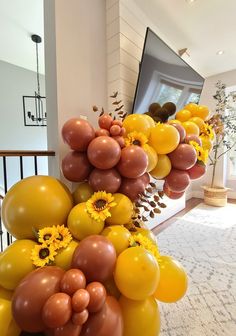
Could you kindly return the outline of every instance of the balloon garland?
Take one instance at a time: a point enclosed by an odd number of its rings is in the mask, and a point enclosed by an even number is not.
[[[154,235],[145,225],[149,217],[153,218],[166,206],[163,200],[164,194],[171,199],[178,199],[183,195],[191,180],[199,178],[205,173],[207,159],[214,135],[210,126],[205,121],[209,113],[207,107],[190,104],[176,114],[175,119],[167,120],[176,113],[176,106],[172,103],[166,103],[162,107],[157,103],[150,104],[149,113],[142,115],[135,114],[127,116],[122,110],[123,106],[114,93],[113,97],[116,115],[107,114],[102,110],[98,119],[99,129],[95,130],[87,120],[74,118],[66,122],[62,129],[62,137],[71,150],[62,161],[62,172],[69,181],[79,182],[72,194],[65,185],[53,177],[45,176],[34,176],[23,179],[12,187],[3,200],[2,215],[5,228],[17,239],[0,254],[0,336],[19,336],[22,330],[32,333],[38,332],[51,336],[144,336],[157,336],[160,330],[160,319],[157,300],[168,303],[175,302],[181,299],[187,291],[187,276],[183,266],[171,257],[161,255]],[[165,180],[163,190],[159,190],[154,180]],[[93,111],[98,113],[98,108],[94,105]]]

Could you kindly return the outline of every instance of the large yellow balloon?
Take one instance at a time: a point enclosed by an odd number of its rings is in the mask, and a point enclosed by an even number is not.
[[[60,225],[64,224],[73,205],[73,201],[68,189],[59,181],[53,177],[45,176],[33,176],[24,179],[15,184],[8,192],[3,201],[2,208],[2,215],[4,224],[6,228],[12,235],[18,239],[35,239],[33,229],[38,230],[47,226]]]
[[[11,301],[2,299],[0,297],[0,335],[3,336],[18,336],[20,335],[21,331],[13,319],[11,309]]]
[[[67,221],[67,225],[74,238],[78,240],[81,240],[85,238],[90,235],[95,235],[100,234],[104,227],[104,221],[97,221],[92,218],[87,211],[86,203],[85,202],[77,204],[74,208],[73,206],[73,208],[69,214]]]
[[[129,223],[132,217],[133,211],[133,205],[131,201],[128,197],[124,195],[119,193],[118,193],[113,194],[113,195],[116,206],[113,207],[109,210],[111,214],[111,217],[106,218],[106,224],[109,225],[123,225]]]
[[[158,154],[167,154],[175,150],[179,143],[180,139],[179,133],[175,127],[171,125],[167,124],[158,124],[155,126],[156,127],[151,129],[151,133],[149,141],[149,145],[153,147],[157,153]]]
[[[87,181],[83,183],[79,184],[76,188],[72,195],[73,197],[74,203],[75,205],[80,203],[85,202],[92,196],[94,192],[92,188]]]
[[[150,240],[155,244],[157,243],[156,237],[155,236],[151,230],[144,228],[136,228],[136,231],[131,233],[134,234],[132,235],[139,234],[139,233],[146,237]]]
[[[123,318],[124,322],[124,329],[123,336],[158,336],[160,332],[160,316],[157,301],[152,297],[148,297],[147,299],[138,301],[131,300],[123,296],[122,295],[119,301],[122,311]]]
[[[0,299],[12,300],[11,299],[12,297],[14,292],[10,290],[8,290],[2,287],[0,287]]]
[[[209,111],[208,107],[203,105],[199,105],[197,109],[195,110],[194,111],[192,114],[193,117],[198,117],[202,119],[202,120],[206,120],[209,115]]]
[[[168,121],[168,124],[180,124],[181,125],[182,124],[181,121],[180,121],[176,119],[172,119]]]
[[[203,136],[200,136],[200,138],[202,142],[202,146],[204,150],[208,150],[210,152],[213,146],[213,144],[211,140],[207,137]]]
[[[159,261],[160,271],[160,281],[157,287],[155,294],[154,293],[155,298],[162,302],[171,303],[175,302],[181,299],[185,294],[187,290],[188,284],[188,280],[187,275],[184,269],[180,263],[169,256],[161,256]]]
[[[194,114],[198,109],[199,106],[197,104],[193,103],[190,103],[184,107],[184,109],[189,110],[191,112],[192,116],[196,116]]]
[[[69,270],[71,266],[71,263],[73,255],[74,252],[79,243],[78,241],[74,240],[72,240],[68,245],[66,248],[63,248],[58,251],[56,256],[55,257],[55,265],[65,270]]]
[[[14,290],[22,279],[29,273],[35,269],[31,259],[31,253],[36,243],[30,240],[17,240],[11,245],[1,254],[0,259],[0,286],[6,289],[10,290]]]
[[[158,161],[156,166],[150,173],[150,175],[156,179],[160,179],[160,180],[164,178],[170,173],[171,169],[171,162],[168,156],[164,154],[162,155],[158,155]]]
[[[176,113],[176,119],[182,122],[188,121],[192,116],[191,112],[189,111],[190,110],[184,109]]]
[[[128,248],[129,244],[129,239],[131,236],[131,234],[128,229],[121,225],[115,225],[107,227],[100,233],[107,238],[109,240],[110,240],[114,247],[116,251],[117,256],[126,249]]]
[[[199,136],[200,130],[199,132],[199,128],[194,122],[188,121],[184,122],[183,121],[182,125],[185,129],[187,135],[193,134]]]
[[[146,153],[148,157],[148,166],[146,170],[146,172],[149,172],[154,169],[157,164],[158,160],[158,156],[156,152],[153,147],[152,147],[147,144],[146,144],[142,147],[143,149]]]
[[[200,132],[203,126],[204,126],[204,122],[203,119],[202,119],[198,117],[192,117],[192,118],[188,120],[191,122],[193,122],[198,126],[199,130]]]
[[[126,130],[127,134],[128,133],[135,131],[144,133],[148,138],[150,134],[151,125],[150,127],[150,122],[146,117],[145,115],[139,114],[130,114],[125,118],[123,122],[123,126]]]
[[[149,122],[149,126],[151,127],[155,127],[155,123],[156,124],[153,118],[150,116],[146,114],[143,114],[143,115],[148,122]]]
[[[124,251],[118,256],[114,276],[115,282],[120,292],[125,296],[133,300],[143,300],[153,294],[158,286],[160,273],[158,264],[154,256],[149,252],[142,247],[138,246],[129,248]]]

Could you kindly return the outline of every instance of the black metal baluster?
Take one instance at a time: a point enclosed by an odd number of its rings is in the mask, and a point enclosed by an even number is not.
[[[24,177],[23,170],[23,157],[21,156],[19,157],[20,161],[20,175],[21,181]]]
[[[4,251],[3,250],[3,235],[2,224],[2,220],[0,216],[0,252]],[[2,202],[1,199],[0,202]]]
[[[38,169],[37,156],[34,156],[34,163],[35,175],[38,175]]]
[[[4,190],[6,196],[8,190],[7,185],[7,163],[5,155],[3,158],[3,169],[4,185]],[[9,233],[7,231],[7,244],[10,245],[11,243],[11,238]]]

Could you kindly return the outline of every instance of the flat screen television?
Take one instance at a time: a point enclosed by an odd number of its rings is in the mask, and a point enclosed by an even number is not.
[[[190,66],[164,42],[149,28],[147,28],[139,74],[133,107],[133,113],[139,113],[141,114],[147,112],[150,104],[157,101],[160,105],[162,105],[167,102],[173,102],[177,106],[177,111],[183,108],[187,104],[191,102],[198,103],[204,82],[204,78],[199,74]]]

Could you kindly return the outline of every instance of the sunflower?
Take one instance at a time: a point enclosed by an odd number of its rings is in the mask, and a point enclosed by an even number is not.
[[[210,140],[214,139],[214,134],[212,126],[206,123],[205,122],[201,129],[200,134],[200,136],[208,137]]]
[[[49,245],[53,243],[58,235],[57,231],[55,227],[55,226],[51,227],[47,227],[42,229],[38,231],[38,241],[39,243]]]
[[[117,204],[114,202],[114,198],[111,193],[107,193],[104,191],[98,191],[100,192],[95,192],[91,198],[86,202],[86,206],[87,210],[91,217],[97,221],[105,221],[106,218],[111,217],[110,208],[115,206]]]
[[[136,145],[142,147],[146,144],[147,144],[148,140],[146,136],[143,133],[135,131],[134,132],[128,133],[127,138],[126,136],[125,143],[126,147],[130,146],[131,145]]]
[[[190,141],[189,144],[193,146],[196,151],[197,155],[197,157],[198,161],[202,161],[205,165],[207,163],[208,155],[208,150],[204,150],[198,143],[194,141]]]
[[[55,239],[52,243],[55,249],[66,248],[72,239],[72,235],[70,233],[69,229],[67,228],[63,225],[58,225],[57,227],[53,226],[57,234],[55,237]]]
[[[49,246],[46,244],[42,244],[38,245],[34,245],[36,246],[32,249],[31,256],[31,260],[32,260],[34,265],[38,267],[42,267],[49,264],[54,261],[54,258],[56,254],[55,250],[53,246]]]
[[[129,239],[129,244],[131,247],[136,246],[140,246],[147,250],[148,251],[153,254],[153,255],[158,261],[159,255],[160,257],[159,251],[157,245],[152,242],[151,240],[140,233],[132,235]]]

